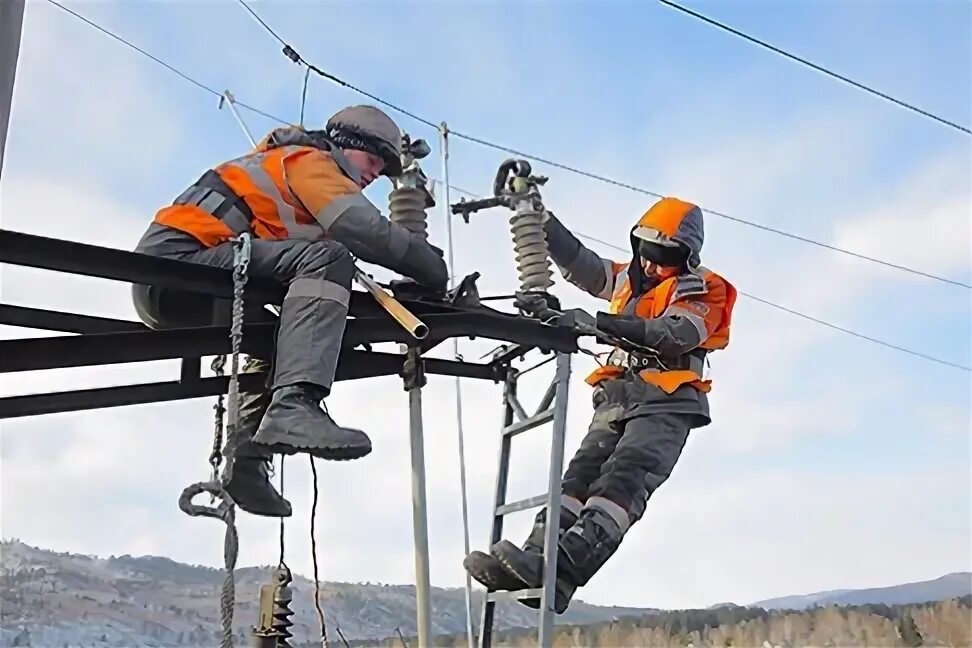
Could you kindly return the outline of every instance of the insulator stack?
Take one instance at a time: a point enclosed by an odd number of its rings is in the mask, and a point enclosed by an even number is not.
[[[294,624],[290,619],[294,614],[290,607],[292,600],[292,589],[288,586],[281,586],[276,589],[274,597],[273,629],[276,633],[277,643],[277,648],[292,648],[288,640],[293,636],[289,629]]]
[[[518,211],[510,219],[515,258],[522,292],[547,292],[553,286],[551,262],[549,258],[547,241],[542,221],[543,213],[534,211]]]
[[[289,573],[278,572],[275,578],[277,584],[265,585],[261,587],[260,598],[260,610],[259,625],[252,631],[250,648],[293,648],[289,640],[293,635],[288,629],[295,624],[290,620],[294,613],[290,607],[292,600],[292,589],[283,583],[290,583]]]
[[[419,236],[423,239],[427,239],[427,215],[425,210],[426,202],[426,193],[421,189],[413,187],[402,186],[393,190],[389,196],[390,220]]]

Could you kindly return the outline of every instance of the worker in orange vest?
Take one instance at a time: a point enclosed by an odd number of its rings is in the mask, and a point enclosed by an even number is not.
[[[402,134],[391,117],[373,106],[351,106],[333,115],[321,131],[289,126],[272,131],[253,151],[207,171],[169,206],[159,210],[136,248],[138,252],[230,269],[234,261],[233,235],[248,231],[252,236],[249,266],[249,276],[273,278],[287,287],[282,303],[269,392],[241,393],[239,426],[222,453],[236,458],[225,490],[242,509],[258,515],[281,517],[291,515],[291,505],[269,483],[267,467],[274,453],[291,454],[302,452],[333,460],[357,459],[371,452],[371,441],[363,431],[338,425],[319,404],[330,393],[345,329],[355,258],[387,267],[437,292],[445,292],[448,276],[441,250],[383,216],[361,191],[381,175],[396,176],[402,172]],[[139,316],[153,328],[168,325],[158,292],[136,285],[134,299]],[[251,357],[243,371],[268,370],[265,360]]]
[[[591,294],[610,301],[609,313],[597,313],[596,328],[627,344],[612,351],[606,364],[590,374],[595,412],[587,434],[563,475],[554,612],[563,613],[578,586],[584,586],[617,550],[626,532],[643,516],[648,499],[670,476],[691,430],[711,423],[707,396],[712,384],[702,376],[707,353],[727,347],[736,291],[728,281],[699,264],[703,238],[703,214],[697,206],[671,197],[656,202],[630,231],[631,262],[617,263],[604,259],[588,249],[551,214],[544,223],[551,256],[566,279]],[[533,528],[522,548],[505,539],[493,545],[488,553],[473,551],[463,564],[471,575],[491,590],[517,590],[542,587],[546,509],[537,514]],[[530,607],[539,607],[539,598],[521,600]]]

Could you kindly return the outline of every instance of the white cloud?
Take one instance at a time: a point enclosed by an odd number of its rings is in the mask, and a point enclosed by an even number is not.
[[[964,492],[957,501],[967,511],[971,503],[967,494],[968,466],[959,461],[939,469],[910,472],[906,478],[863,465],[856,474],[835,476],[811,468],[801,471],[769,470],[744,476],[732,470],[704,476],[693,471],[690,457],[681,471],[659,490],[646,515],[631,531],[616,557],[578,596],[627,604],[697,607],[727,601],[743,604],[786,593],[876,586],[930,579],[969,567],[969,519],[942,518],[955,492]],[[921,516],[924,522],[915,525],[915,513],[933,502],[935,517]]]
[[[837,221],[835,244],[870,255],[880,256],[896,263],[943,275],[969,283],[972,213],[972,181],[969,176],[971,160],[967,152],[956,152],[932,161],[903,179],[898,189],[880,203],[847,219]]]
[[[55,174],[91,184],[113,186],[112,172],[122,170],[132,182],[147,182],[157,175],[159,161],[171,159],[178,146],[183,117],[166,94],[158,93],[145,72],[145,63],[116,42],[48,3],[29,3],[25,9],[24,30],[10,128],[5,179],[17,173],[21,167],[45,175]],[[70,221],[73,210],[68,210],[59,220]],[[86,8],[78,7],[81,14],[87,13]]]
[[[832,476],[763,465],[748,474],[733,462],[759,463],[767,453],[797,463],[799,443],[816,435],[824,445],[869,427],[865,416],[907,389],[942,443],[966,444],[959,432],[968,417],[968,402],[939,405],[930,386],[909,375],[868,376],[865,385],[848,367],[869,366],[886,351],[843,344],[841,335],[740,299],[731,347],[713,358],[715,424],[692,438],[683,461],[617,556],[580,597],[598,602],[640,605],[703,605],[720,600],[743,602],[776,594],[931,577],[964,566],[960,545],[970,537],[965,519],[952,530],[938,529],[955,511],[936,511],[920,529],[887,529],[901,502],[917,508],[932,500],[969,505],[962,492],[969,465],[957,462],[939,475],[901,475],[901,465]],[[13,127],[39,135],[14,141],[2,188],[3,227],[129,249],[171,186],[152,175],[215,154],[207,140],[191,141],[186,129],[198,116],[154,93],[141,63],[130,62],[112,43],[66,19],[42,20],[45,4],[33,10],[18,91]],[[935,234],[932,224],[968,233],[968,159],[950,158],[914,169],[901,193],[880,201],[846,190],[881,126],[830,132],[833,113],[796,124],[739,125],[740,134],[617,151],[582,139],[560,145],[583,152],[586,167],[610,169],[680,193],[733,214],[821,236],[875,255],[960,274],[969,264],[961,238]],[[153,552],[189,562],[221,565],[221,525],[182,515],[175,502],[183,486],[207,476],[213,399],[13,420],[3,425],[3,533],[52,548],[106,554]],[[351,463],[318,462],[321,493],[318,522],[323,574],[330,579],[410,582],[413,576],[407,398],[397,378],[339,384],[329,406],[337,421],[366,429],[376,446],[371,457]],[[845,321],[870,304],[870,282],[882,272],[710,217],[706,260],[748,291]],[[456,586],[463,582],[452,380],[433,377],[425,392],[427,469],[433,582]],[[2,301],[117,317],[134,317],[124,285],[30,270],[3,268]],[[552,171],[547,204],[572,226],[623,245],[624,233],[653,199]],[[473,547],[481,548],[487,536],[497,453],[500,386],[466,381],[464,396]],[[499,27],[473,30],[450,55],[452,104],[468,109],[491,92],[488,74],[505,80],[504,93],[528,88],[535,76],[508,78],[508,40]],[[455,226],[460,272],[482,270],[482,293],[507,293],[516,282],[505,215],[498,211]],[[4,393],[173,375],[173,362],[4,377]],[[291,64],[208,43],[226,63],[246,55],[245,78],[229,77],[234,90],[257,103],[290,96]],[[309,467],[305,457],[287,459],[287,493],[297,513],[286,525],[291,567],[309,575]],[[517,437],[508,499],[533,495],[545,489],[548,431]],[[241,566],[276,561],[276,522],[240,514]],[[579,443],[590,419],[590,391],[581,380],[593,363],[580,355],[574,361],[566,460]],[[454,181],[472,177],[471,189],[486,189],[499,155],[464,152],[454,158]],[[918,212],[935,254],[897,242]],[[368,49],[347,63],[353,74],[387,62],[386,48]],[[566,56],[532,75],[570,79],[573,61]],[[567,305],[600,306],[559,280],[557,290]],[[527,532],[532,512],[510,518],[505,535],[519,539]],[[337,50],[358,52],[357,35],[341,36]],[[374,34],[401,34],[402,24],[379,23]],[[444,241],[440,210],[432,216],[434,240]],[[534,401],[544,385],[524,386],[524,405]],[[493,345],[463,342],[467,359]],[[312,96],[345,97],[344,92],[318,86]],[[71,101],[50,102],[51,91],[62,88]],[[140,180],[143,184],[116,191],[118,182]],[[813,416],[827,412],[826,430]],[[727,468],[712,474],[720,457]],[[918,556],[902,565],[900,555]]]

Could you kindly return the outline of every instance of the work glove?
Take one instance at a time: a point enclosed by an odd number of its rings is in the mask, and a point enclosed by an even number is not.
[[[596,316],[596,328],[610,335],[627,340],[636,345],[644,345],[645,331],[644,321],[641,318],[633,316],[620,316],[602,312],[598,312]]]
[[[413,234],[410,239],[409,246],[397,269],[402,274],[414,280],[436,294],[445,294],[448,283],[448,270],[445,263],[442,250]]]

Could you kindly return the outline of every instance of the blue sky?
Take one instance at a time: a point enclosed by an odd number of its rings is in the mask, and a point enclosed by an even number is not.
[[[971,138],[727,35],[660,4],[625,2],[444,3],[308,3],[274,1],[253,4],[306,58],[359,86],[452,128],[765,224],[963,281],[970,282]],[[748,601],[794,592],[895,583],[970,569],[970,374],[897,353],[740,298],[730,349],[713,357],[713,424],[693,435],[680,464],[611,564],[579,595],[590,602],[674,607]],[[3,227],[130,248],[154,212],[210,165],[242,152],[245,140],[217,100],[44,2],[29,5],[2,186]],[[190,562],[221,563],[216,529],[180,514],[173,503],[180,488],[205,474],[211,402],[198,401],[10,421],[3,426],[3,534],[53,548],[91,553],[159,553]],[[965,126],[972,124],[970,6],[963,2],[696,3],[700,11]],[[970,292],[707,216],[705,262],[751,293],[882,339],[969,366]],[[371,432],[377,449],[365,462],[324,468],[322,480],[342,485],[323,513],[327,578],[408,583],[412,577],[405,402],[395,379],[341,386],[331,412]],[[285,119],[297,119],[302,73],[236,2],[170,3],[75,2],[68,5],[204,82]],[[434,583],[459,587],[463,577],[451,381],[431,381],[427,398]],[[653,198],[536,164],[551,179],[544,191],[547,205],[570,226],[617,244]],[[124,287],[4,268],[3,301],[132,318]],[[494,385],[465,385],[473,544],[487,537],[500,394]],[[484,292],[508,292],[515,282],[504,213],[455,225],[458,272],[482,271]],[[5,392],[173,374],[171,364],[124,367],[2,379]],[[485,193],[502,153],[454,139],[450,171],[454,185]],[[536,494],[545,480],[543,434],[517,448],[511,497]],[[339,107],[363,100],[348,89],[311,79],[306,123],[321,123]],[[575,360],[568,449],[577,448],[589,418],[588,360]],[[266,563],[274,557],[273,524],[244,517],[242,564]],[[307,471],[298,465],[288,489],[296,503],[290,547],[306,556]],[[52,501],[48,516],[33,516],[21,495],[40,472],[51,480],[35,497]],[[597,302],[558,282],[562,300],[594,311]],[[394,115],[411,134],[436,139],[428,127]],[[431,214],[433,238],[445,245],[443,216]],[[264,132],[273,123],[244,111],[251,130]],[[376,203],[384,203],[388,183],[367,190]],[[507,526],[518,537],[530,521],[522,515]],[[467,356],[489,345],[465,342]],[[921,526],[900,525],[904,511]],[[440,177],[435,155],[425,169]]]

